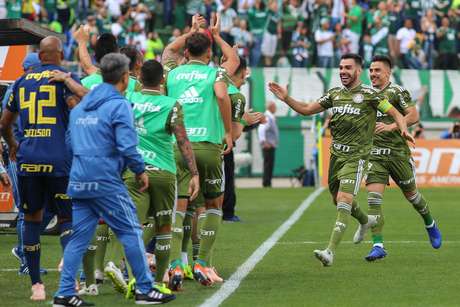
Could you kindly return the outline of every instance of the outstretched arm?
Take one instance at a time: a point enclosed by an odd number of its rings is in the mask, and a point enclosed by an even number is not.
[[[214,23],[210,28],[212,36],[217,44],[221,50],[226,61],[221,65],[226,71],[229,76],[233,75],[237,69],[240,63],[238,55],[234,48],[227,43],[220,35],[220,14],[217,14]]]
[[[96,66],[92,64],[91,57],[89,54],[87,47],[87,44],[89,40],[89,32],[84,26],[80,26],[79,28],[73,35],[78,44],[78,53],[81,66],[85,73],[89,75],[96,73],[98,70]]]
[[[279,99],[284,102],[290,107],[297,112],[303,115],[312,115],[321,112],[325,110],[318,102],[306,103],[300,102],[289,96],[287,88],[285,88],[274,82],[270,82],[269,87],[270,91]]]

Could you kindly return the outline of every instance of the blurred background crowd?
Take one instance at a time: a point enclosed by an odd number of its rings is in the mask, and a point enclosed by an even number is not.
[[[117,37],[120,45],[133,45],[143,52],[146,59],[159,58],[165,45],[188,30],[191,18],[196,13],[203,15],[209,22],[217,12],[221,14],[221,36],[230,43],[238,45],[240,54],[248,59],[251,66],[336,67],[341,54],[348,52],[359,52],[368,64],[374,54],[390,54],[400,68],[425,69],[458,69],[460,50],[460,0],[433,0],[384,1],[369,0],[365,1],[349,0],[135,0],[0,0],[0,18],[24,18],[39,22],[57,32],[65,33],[68,38],[65,55],[67,61],[77,61],[75,51],[76,43],[72,38],[72,33],[80,24],[88,24],[91,28],[90,49],[100,33],[109,32]]]

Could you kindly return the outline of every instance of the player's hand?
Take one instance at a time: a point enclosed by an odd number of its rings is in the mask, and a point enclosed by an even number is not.
[[[72,76],[70,72],[65,72],[57,70],[53,70],[51,73],[49,80],[49,82],[65,82],[66,79]]]
[[[144,172],[135,176],[137,181],[141,186],[138,190],[139,192],[143,192],[146,191],[149,186],[149,179],[146,173]]]
[[[198,195],[200,189],[199,176],[200,175],[193,175],[189,183],[189,187],[188,192],[190,196],[190,201],[193,201]]]
[[[415,140],[413,136],[406,130],[402,131],[401,130],[401,134],[414,148],[415,146]]]
[[[225,145],[226,145],[225,149],[223,153],[225,155],[231,152],[233,148],[233,139],[231,133],[225,133]]]
[[[0,176],[1,183],[5,186],[10,186],[11,182],[11,181],[7,173],[5,172],[6,173],[1,173]]]
[[[274,82],[269,82],[268,87],[269,85],[269,90],[279,99],[283,101],[286,101],[289,95],[288,96],[288,91],[287,87],[283,87],[278,84]]]
[[[90,27],[86,25],[83,25],[79,27],[78,30],[73,33],[73,36],[77,43],[86,43],[89,41],[90,37]]]
[[[214,17],[211,21],[210,31],[214,38],[220,35],[220,30],[221,26],[220,15],[221,14],[217,13],[215,19]]]
[[[251,126],[258,123],[265,123],[266,121],[265,115],[263,113],[259,112],[252,112],[252,109],[249,110],[243,114],[243,119],[247,122],[249,126]]]
[[[394,131],[397,127],[398,126],[394,127],[396,126],[392,124],[386,124],[381,122],[377,122],[379,123],[376,123],[375,132],[377,134],[384,132],[389,132]]]

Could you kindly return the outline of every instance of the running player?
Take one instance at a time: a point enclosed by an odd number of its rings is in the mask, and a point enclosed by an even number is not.
[[[194,155],[184,127],[182,107],[175,99],[165,96],[161,92],[161,87],[164,81],[162,64],[154,60],[149,60],[142,65],[141,76],[143,87],[141,92],[132,92],[126,97],[133,105],[133,110],[135,118],[135,124],[139,139],[138,150],[144,159],[146,166],[146,172],[149,178],[149,190],[142,192],[138,191],[138,185],[132,172],[123,175],[131,197],[136,205],[139,219],[142,224],[153,224],[154,227],[144,227],[144,234],[151,234],[150,230],[154,229],[154,235],[156,239],[155,250],[156,265],[155,286],[162,293],[170,294],[170,290],[162,283],[164,275],[168,268],[172,234],[171,235],[172,217],[176,194],[176,163],[174,154],[173,139],[173,134],[188,170],[192,176],[190,181],[189,190],[191,200],[197,196],[199,189],[199,177]],[[144,242],[149,242],[154,236],[144,237]]]
[[[224,139],[227,147],[225,153],[229,152],[233,146],[231,119],[231,106],[227,88],[228,76],[233,74],[239,65],[239,58],[232,48],[220,37],[219,30],[220,24],[218,16],[215,24],[211,28],[211,35],[228,60],[219,69],[208,66],[211,56],[211,41],[209,36],[199,32],[198,16],[194,16],[193,28],[191,32],[178,38],[174,42],[167,46],[163,54],[163,62],[168,73],[167,80],[167,90],[168,96],[175,98],[182,104],[184,111],[184,120],[188,136],[195,154],[200,178],[200,184],[205,200],[206,216],[201,233],[201,242],[199,256],[193,267],[194,278],[205,286],[213,284],[206,273],[212,248],[221,222],[223,193],[222,148]],[[181,260],[181,249],[183,234],[183,222],[189,198],[188,187],[190,175],[183,162],[176,158],[178,162],[178,199],[173,230],[173,241],[171,255],[172,262],[170,268],[170,287],[174,290],[181,289],[184,276],[184,265]],[[185,46],[184,53],[187,63],[179,66],[177,60],[181,57],[179,52]]]
[[[307,104],[297,101],[288,95],[288,90],[273,82],[269,83],[270,90],[280,99],[297,112],[303,115],[312,115],[331,108],[332,116],[330,124],[332,137],[331,152],[328,181],[329,189],[338,212],[337,218],[332,232],[328,247],[324,250],[315,250],[314,253],[324,266],[332,265],[335,251],[343,236],[348,223],[350,214],[362,224],[364,228],[370,228],[377,220],[369,218],[361,211],[355,199],[357,195],[372,145],[373,135],[375,126],[377,111],[387,114],[394,118],[400,130],[401,137],[410,141],[415,142],[409,133],[403,117],[394,107],[375,90],[362,84],[360,80],[360,75],[362,71],[362,58],[356,54],[346,54],[341,57],[339,68],[341,81],[343,86],[330,89],[327,93],[316,102]]]
[[[65,84],[49,82],[54,70],[64,71],[60,66],[63,56],[62,44],[58,38],[51,36],[43,39],[40,44],[39,56],[41,63],[38,67],[23,75],[15,84],[11,98],[3,112],[1,122],[2,132],[9,146],[10,156],[17,157],[19,171],[18,182],[21,203],[20,209],[24,214],[24,252],[27,263],[32,284],[32,300],[46,300],[45,288],[40,277],[40,237],[44,206],[46,202],[56,211],[58,218],[61,244],[64,249],[71,235],[72,219],[72,209],[70,200],[66,193],[71,159],[65,144],[65,133],[68,125],[69,109],[78,103],[78,99]],[[11,126],[19,117],[19,149],[13,136]],[[75,84],[79,83],[78,79],[69,80]],[[84,94],[76,93],[80,97]]]
[[[368,192],[369,216],[377,216],[377,224],[371,227],[373,247],[365,259],[371,261],[385,257],[387,253],[384,249],[382,231],[384,223],[384,219],[382,211],[383,195],[386,186],[389,182],[390,175],[406,197],[423,219],[432,247],[436,249],[440,248],[442,241],[441,234],[431,214],[427,202],[417,188],[415,181],[415,167],[410,150],[405,140],[401,135],[393,119],[378,111],[377,116],[376,132],[369,162],[371,166],[367,176],[366,183]],[[399,112],[404,114],[408,126],[418,123],[419,117],[415,104],[407,90],[390,82],[392,63],[390,57],[383,55],[378,55],[373,58],[369,69],[372,86],[380,91]],[[363,228],[359,227],[354,237],[354,243],[362,242],[365,232]]]

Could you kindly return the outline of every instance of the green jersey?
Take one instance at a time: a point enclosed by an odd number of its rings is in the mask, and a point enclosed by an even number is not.
[[[379,133],[374,135],[374,140],[373,147],[371,151],[372,158],[386,159],[402,157],[405,158],[410,157],[411,153],[406,141],[401,135],[399,130],[395,130],[395,131]],[[402,114],[404,115],[409,107],[415,106],[408,91],[400,86],[391,83],[379,92]],[[381,122],[387,124],[393,124],[395,120],[391,117],[378,111],[377,114],[377,122]]]
[[[266,24],[268,15],[266,10],[259,10],[253,7],[248,10],[248,20],[250,28],[251,33],[255,35],[262,35],[265,29]]]
[[[374,54],[378,54],[382,55],[387,54],[389,53],[388,38],[388,28],[380,27],[382,28],[372,27],[370,31],[371,36],[375,39],[376,38],[380,39],[379,40],[373,44],[374,50]]]
[[[331,109],[332,117],[330,123],[330,127],[333,140],[331,147],[331,153],[336,156],[347,158],[361,158],[369,156],[372,146],[377,114],[377,110],[385,113],[392,108],[391,104],[376,90],[364,84],[361,84],[352,89],[341,87],[332,88],[323,96],[318,101],[324,109]]]
[[[87,76],[81,80],[82,85],[86,88],[90,90],[94,89],[96,86],[103,83],[102,75],[98,72]],[[130,75],[129,80],[128,87],[126,91],[126,93],[132,92],[141,90],[140,89],[140,84],[137,80],[137,79],[131,76]]]
[[[231,83],[228,87],[228,93],[230,97],[232,106],[232,121],[235,122],[240,122],[244,113],[245,105],[246,101],[244,96],[239,90],[239,89],[232,84]]]
[[[448,28],[442,27],[438,29],[438,33],[444,34],[438,39],[439,44],[439,48],[438,48],[440,53],[456,53],[456,31],[452,28]]]
[[[190,142],[208,142],[221,145],[224,137],[224,128],[223,123],[214,89],[214,83],[223,81],[227,83],[228,77],[224,69],[220,68],[211,67],[202,62],[196,61],[189,61],[187,64],[178,66],[171,62],[166,64],[165,69],[167,73],[167,91],[169,96],[174,98],[182,105],[184,113],[184,121],[186,129]]]
[[[357,34],[361,35],[363,28],[362,30],[362,25],[364,17],[363,11],[361,7],[358,5],[354,5],[351,9],[349,13],[349,16],[355,17],[357,18],[356,22],[351,19],[348,20],[348,25],[351,31]]]
[[[144,159],[145,163],[176,174],[176,164],[174,155],[173,140],[173,132],[175,125],[182,124],[182,118],[183,118],[181,106],[177,103],[175,99],[162,95],[159,91],[143,90],[140,92],[129,92],[126,98],[133,104],[133,110],[135,121],[135,125],[139,138],[139,144],[137,149]]]

